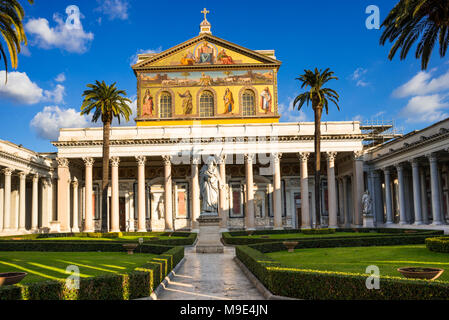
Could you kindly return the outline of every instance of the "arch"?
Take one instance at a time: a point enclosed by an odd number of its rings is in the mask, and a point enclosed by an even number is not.
[[[213,89],[209,87],[206,87],[202,89],[197,93],[197,110],[199,117],[212,117],[217,115],[217,97],[216,93]]]
[[[258,115],[258,109],[259,97],[257,89],[251,86],[245,86],[240,89],[239,94],[239,108],[240,108],[239,112],[241,116],[254,116]],[[251,92],[252,92],[254,100],[253,111],[249,113],[245,112],[245,106],[246,100],[245,102],[244,94]]]

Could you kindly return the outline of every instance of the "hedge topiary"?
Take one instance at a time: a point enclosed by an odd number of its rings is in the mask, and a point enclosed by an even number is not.
[[[368,290],[365,285],[368,275],[361,275],[337,272],[315,271],[309,271],[283,267],[277,262],[253,248],[246,246],[237,246],[236,251],[237,258],[275,295],[285,296],[299,299],[322,300],[330,299],[337,300],[420,300],[434,299],[447,300],[449,296],[449,284],[438,281],[414,280],[401,279],[392,277],[381,277],[379,290]]]
[[[29,284],[22,284],[0,287],[0,300],[127,300],[148,297],[174,267],[181,261],[184,256],[184,247],[175,247],[153,246],[143,245],[141,250],[147,252],[151,249],[153,253],[163,253],[154,258],[144,265],[137,268],[133,271],[123,275],[114,274],[80,279],[80,285],[79,289],[71,289],[67,288],[64,281],[46,281]],[[115,245],[110,247],[114,249]]]
[[[425,241],[427,249],[431,251],[445,253],[449,253],[449,237],[436,237],[432,238],[427,238]]]

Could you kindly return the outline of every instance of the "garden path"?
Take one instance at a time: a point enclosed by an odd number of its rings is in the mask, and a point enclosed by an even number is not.
[[[260,300],[264,298],[255,287],[247,278],[238,266],[233,259],[235,256],[235,249],[231,247],[225,247],[224,254],[197,254],[194,248],[185,248],[185,262],[165,288],[163,289],[158,298],[161,300]]]

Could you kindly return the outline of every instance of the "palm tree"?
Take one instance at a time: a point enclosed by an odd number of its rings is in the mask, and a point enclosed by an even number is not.
[[[17,68],[18,64],[18,55],[21,51],[21,43],[27,44],[27,40],[22,22],[25,14],[24,10],[17,0],[0,0],[0,31],[6,43],[11,59],[11,64],[13,68]],[[0,59],[3,59],[5,67],[5,82],[7,82],[8,68],[8,62],[4,47],[2,43],[0,43]],[[30,4],[34,4],[34,0],[27,0]]]
[[[96,122],[101,119],[103,126],[103,165],[102,188],[102,232],[108,232],[108,215],[107,210],[108,196],[109,174],[110,142],[110,131],[112,120],[117,117],[119,124],[122,116],[128,121],[132,112],[129,106],[131,100],[126,97],[126,91],[116,89],[116,82],[108,86],[103,80],[102,82],[96,81],[96,83],[87,85],[89,89],[84,91],[83,95],[84,99],[81,109],[81,115],[88,115],[93,110],[92,122]]]
[[[419,40],[415,54],[416,59],[421,58],[421,64],[422,70],[427,69],[431,54],[438,38],[439,47],[439,53],[441,57],[445,56],[449,43],[449,1],[443,0],[400,0],[398,4],[393,8],[382,24],[385,29],[380,40],[380,44],[384,45],[388,39],[391,42],[395,41],[389,53],[388,59],[392,60],[399,49],[401,49],[400,56],[401,61],[405,59],[412,45]]]
[[[301,82],[301,89],[310,87],[310,90],[298,95],[293,102],[293,108],[297,108],[299,112],[305,103],[307,106],[311,102],[315,117],[315,135],[314,139],[315,153],[315,196],[316,218],[316,228],[320,227],[321,208],[320,201],[321,194],[320,190],[321,170],[321,155],[320,151],[321,129],[321,120],[323,108],[324,107],[328,115],[328,109],[329,101],[333,102],[339,111],[340,109],[338,104],[339,96],[335,90],[328,88],[322,88],[329,80],[339,80],[329,68],[323,71],[316,68],[314,72],[310,70],[304,70],[304,74],[295,79]]]

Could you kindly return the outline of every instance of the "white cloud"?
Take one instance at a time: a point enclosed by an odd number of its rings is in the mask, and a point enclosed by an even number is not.
[[[162,47],[158,47],[157,49],[139,49],[134,55],[130,57],[130,64],[131,66],[137,63],[138,59],[138,55],[141,54],[159,53],[162,52]]]
[[[436,122],[449,117],[447,110],[449,107],[449,102],[445,100],[447,96],[445,96],[438,94],[422,96],[416,96],[410,99],[407,104],[400,112],[400,116],[406,119],[406,122],[412,123],[431,122]]]
[[[361,115],[357,115],[353,117],[352,120],[353,121],[358,121],[362,122],[364,119],[365,118]]]
[[[34,36],[32,43],[35,44],[44,49],[59,48],[66,51],[74,53],[83,53],[87,51],[90,43],[94,38],[94,34],[90,32],[85,32],[80,21],[79,27],[74,27],[69,24],[66,24],[58,14],[54,14],[53,18],[56,23],[56,27],[50,27],[49,21],[44,18],[30,19],[25,25],[25,29],[28,34]]]
[[[20,54],[24,55],[22,56],[30,57],[31,55],[31,53],[27,45],[23,45],[25,46],[21,46],[21,50]]]
[[[356,86],[361,87],[365,87],[369,85],[369,83],[364,79],[365,74],[369,71],[368,70],[361,67],[359,67],[354,71],[350,77],[351,79],[352,80],[356,82]]]
[[[100,6],[94,10],[100,12],[109,18],[107,19],[112,20],[118,19],[121,20],[127,20],[129,16],[128,10],[129,8],[129,2],[125,0],[97,0]],[[98,21],[101,25],[101,17]]]
[[[27,104],[35,104],[41,101],[44,97],[43,90],[35,83],[31,81],[25,72],[8,72],[8,81],[5,86],[5,81],[6,71],[0,71],[0,97],[11,101],[16,103]]]
[[[303,122],[307,121],[307,117],[306,113],[305,113],[302,108],[299,112],[296,108],[294,109],[292,108],[294,99],[293,98],[289,98],[286,100],[288,100],[287,104],[281,103],[278,105],[279,113],[281,116],[281,120],[287,122]]]
[[[41,112],[37,113],[30,123],[30,127],[35,130],[36,133],[40,138],[52,140],[56,140],[59,135],[59,129],[64,128],[83,128],[89,126],[89,119],[85,116],[81,116],[79,112],[72,108],[66,109],[62,109],[57,106],[46,106]]]
[[[56,82],[65,82],[66,80],[66,78],[65,73],[60,73],[60,75],[59,73],[55,79]]]
[[[440,92],[445,90],[449,90],[449,70],[444,74],[438,77],[432,79],[432,74],[435,70],[428,71],[430,72],[421,71],[417,74],[409,81],[398,88],[393,92],[393,96],[399,98],[421,95],[428,95],[428,94]]]
[[[47,90],[44,91],[44,97],[46,101],[51,101],[57,103],[62,103],[64,100],[65,91],[65,87],[59,84],[57,85],[56,85],[55,89],[51,91]]]
[[[43,101],[59,103],[62,103],[65,93],[65,87],[59,84],[52,90],[44,90],[35,83],[31,81],[27,74],[24,72],[12,72],[8,73],[8,81],[5,86],[5,79],[6,71],[0,71],[0,98],[1,98],[20,104],[32,105]]]

